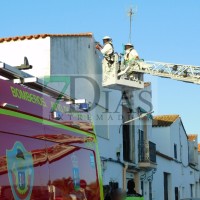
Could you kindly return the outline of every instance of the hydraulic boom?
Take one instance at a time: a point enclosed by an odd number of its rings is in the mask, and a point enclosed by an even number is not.
[[[198,84],[200,84],[200,66],[185,65],[181,64],[166,63],[162,62],[145,61],[135,61],[135,62],[131,67],[130,65],[130,70],[134,73],[139,73],[148,74],[152,75],[157,76],[174,79],[177,80],[187,82]]]

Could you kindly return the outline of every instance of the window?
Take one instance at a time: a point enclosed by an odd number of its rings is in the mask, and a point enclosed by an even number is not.
[[[130,132],[129,125],[123,125],[123,156],[125,161],[130,161]]]
[[[139,129],[138,132],[139,130],[139,137],[138,148],[139,152],[138,150],[139,156],[139,161],[141,162],[145,161],[145,148],[144,135],[144,131]]]
[[[152,182],[150,180],[149,185],[149,200],[152,200]]]
[[[168,180],[168,175],[169,177],[168,173],[165,173],[164,171],[164,200],[169,200],[168,195],[169,197],[168,188],[169,186],[168,183],[169,185]]]
[[[134,129],[133,124],[132,126],[130,122],[129,124],[123,124],[122,130],[123,128],[123,156],[124,160],[130,162],[134,162],[135,154],[135,147],[134,142],[135,144],[134,135]],[[122,110],[123,116],[123,120],[126,121],[130,119],[130,109],[125,106],[124,105]]]
[[[177,159],[177,144],[174,144],[174,158]]]
[[[175,200],[179,200],[179,192],[178,187],[175,187]]]
[[[142,196],[144,196],[144,183],[145,182],[141,181],[141,188]]]
[[[190,196],[192,199],[193,195],[193,184],[190,184]]]

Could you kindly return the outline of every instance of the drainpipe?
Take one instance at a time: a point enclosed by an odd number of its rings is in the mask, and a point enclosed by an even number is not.
[[[127,162],[126,164],[125,162],[123,169],[123,190],[126,190],[126,173],[128,166]]]

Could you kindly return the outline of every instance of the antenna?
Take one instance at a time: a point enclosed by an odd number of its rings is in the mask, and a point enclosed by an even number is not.
[[[129,37],[129,42],[131,43],[132,29],[132,20],[133,14],[134,16],[137,12],[137,7],[131,8],[133,7],[131,7],[128,12],[128,16],[130,17],[130,24]]]

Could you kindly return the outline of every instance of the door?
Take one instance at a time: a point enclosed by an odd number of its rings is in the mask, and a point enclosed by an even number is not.
[[[179,200],[179,194],[178,187],[175,187],[175,200]]]
[[[130,132],[129,125],[123,125],[123,157],[125,161],[130,161]]]
[[[150,180],[149,185],[149,200],[152,200],[152,182]]]
[[[164,200],[168,200],[168,173],[165,173],[164,171]]]
[[[130,139],[131,141],[130,134],[131,134],[130,131],[130,124],[123,124],[123,129],[122,127],[123,131],[123,157],[125,161],[131,161],[130,153],[131,151],[131,143]],[[123,113],[123,120],[124,122],[130,119],[130,112],[128,108],[124,106],[123,107],[122,111]]]

